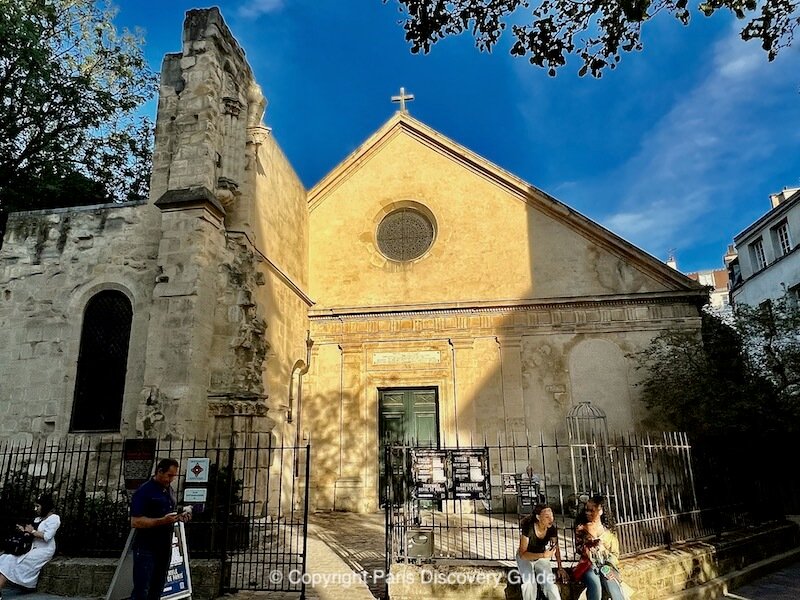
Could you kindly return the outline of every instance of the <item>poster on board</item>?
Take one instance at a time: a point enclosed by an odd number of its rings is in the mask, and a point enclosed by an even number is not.
[[[184,524],[178,521],[173,528],[172,548],[170,564],[164,589],[161,595],[161,600],[177,600],[191,596],[192,588]],[[133,591],[133,558],[132,543],[135,530],[133,528],[129,535],[107,594],[104,600],[126,600],[130,598]]]
[[[161,600],[177,600],[191,596],[192,592],[191,580],[185,532],[185,527],[183,522],[177,522],[173,531],[172,550],[170,564],[164,589],[161,595]]]
[[[438,500],[448,498],[447,455],[446,450],[430,449],[412,449],[412,474],[416,498]]]
[[[450,450],[453,487],[453,497],[457,499],[475,499],[485,500],[489,499],[489,465],[488,448],[462,449]]]
[[[124,440],[123,455],[123,473],[126,490],[131,494],[140,486],[149,479],[153,471],[153,467],[156,456],[156,449],[157,441],[154,439],[133,439],[129,438]]]

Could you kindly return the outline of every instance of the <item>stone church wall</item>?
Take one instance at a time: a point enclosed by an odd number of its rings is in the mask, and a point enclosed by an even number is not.
[[[12,214],[0,260],[0,436],[65,435],[69,430],[83,311],[90,296],[103,289],[121,290],[134,306],[120,435],[168,438],[219,435],[223,437],[270,432],[278,444],[312,441],[312,506],[321,509],[375,511],[378,501],[380,390],[390,388],[436,389],[439,441],[444,447],[539,430],[564,431],[567,410],[584,399],[606,411],[612,429],[637,428],[645,416],[635,386],[638,376],[628,356],[669,326],[698,328],[701,289],[583,217],[407,118],[396,115],[353,171],[337,171],[309,196],[262,118],[267,104],[241,49],[216,9],[188,11],[181,53],[166,55],[162,70],[149,203]],[[419,260],[391,261],[378,250],[375,230],[387,213],[407,207],[425,208],[435,219],[435,242]],[[258,464],[271,465],[271,484],[290,490],[294,475],[265,451]],[[281,498],[276,489],[258,491],[258,511],[269,512]]]
[[[69,429],[84,307],[92,295],[104,289],[121,290],[133,304],[133,318],[123,410],[123,430],[130,429],[135,421],[144,372],[144,352],[147,338],[148,312],[157,270],[156,262],[160,212],[149,205],[104,205],[11,214],[0,257],[0,435],[29,439],[34,435],[64,435]]]
[[[232,215],[230,230],[241,227],[252,241],[259,258],[259,268],[262,275],[255,297],[261,306],[268,307],[265,313],[266,323],[265,338],[269,347],[266,363],[266,383],[269,394],[268,404],[272,420],[283,422],[288,414],[288,389],[292,366],[298,359],[306,360],[306,337],[308,329],[308,309],[313,303],[308,294],[308,215],[306,205],[306,191],[269,129],[261,127],[249,129],[247,171],[251,176],[246,180],[252,188],[252,194],[243,193],[243,200]],[[284,436],[294,437],[290,428],[282,432]]]
[[[379,390],[389,388],[435,387],[437,394],[440,443],[449,447],[498,442],[524,444],[526,430],[537,436],[540,431],[566,438],[566,417],[571,406],[586,400],[607,413],[609,429],[616,431],[639,430],[646,415],[636,384],[640,376],[629,354],[645,347],[652,337],[665,327],[696,328],[700,322],[694,304],[669,301],[646,303],[619,300],[600,302],[593,306],[569,304],[522,307],[512,310],[448,310],[389,315],[352,315],[342,318],[312,318],[312,334],[317,342],[309,382],[308,415],[313,420],[315,481],[312,502],[317,509],[370,511],[377,509],[379,449]]]

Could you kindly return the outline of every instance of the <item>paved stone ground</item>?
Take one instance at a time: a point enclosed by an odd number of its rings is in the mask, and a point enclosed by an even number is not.
[[[309,525],[307,571],[314,583],[308,586],[306,596],[310,600],[372,600],[379,597],[383,590],[382,581],[371,577],[372,573],[384,570],[384,514],[360,515],[345,513],[322,513],[311,515]],[[800,562],[796,562],[741,588],[732,591],[717,600],[800,600]],[[225,600],[299,600],[300,592],[251,592],[245,591],[226,596]],[[67,600],[64,596],[50,594],[23,592],[8,586],[3,592],[3,600]],[[92,598],[81,598],[75,597],[68,600],[97,600]]]
[[[2,590],[2,596],[3,600],[98,600],[94,598],[74,597],[67,599],[68,597],[51,594],[25,591],[9,586]]]
[[[323,513],[310,515],[309,526],[307,572],[313,583],[306,588],[306,599],[311,600],[374,600],[383,590],[383,581],[372,577],[375,572],[384,570],[384,514],[360,515],[345,513]],[[299,600],[300,592],[259,592],[244,591],[225,596],[225,600]],[[63,596],[33,592],[26,592],[9,587],[3,590],[3,600],[98,600],[94,598],[67,598]]]
[[[318,513],[310,515],[306,571],[312,583],[306,587],[306,598],[310,600],[373,600],[383,592],[383,580],[373,578],[374,572],[384,570],[384,514],[364,515],[345,513]],[[228,600],[299,600],[300,592],[262,592],[243,591],[224,597]]]
[[[769,575],[760,578],[754,582],[740,588],[730,591],[724,596],[717,599],[752,600],[795,600],[800,599],[800,561]]]

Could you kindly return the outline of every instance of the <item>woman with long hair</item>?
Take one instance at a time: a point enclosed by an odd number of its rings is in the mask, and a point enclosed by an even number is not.
[[[619,542],[610,522],[605,515],[606,498],[601,495],[595,495],[588,500],[585,509],[585,521],[576,527],[576,548],[582,559],[576,568],[581,568],[581,563],[587,564],[587,568],[580,578],[587,588],[587,600],[601,600],[603,587],[607,590],[612,600],[625,600],[621,585],[619,570]]]
[[[55,512],[54,500],[50,494],[42,494],[37,500],[35,506],[37,514],[33,525],[17,525],[18,529],[33,536],[33,543],[30,551],[20,556],[9,554],[0,554],[0,600],[2,600],[2,589],[8,581],[25,588],[35,588],[42,568],[54,555],[56,547],[54,537],[60,525],[60,518]]]
[[[552,571],[551,558],[555,556],[557,563],[559,577],[563,581],[566,573],[562,567],[557,528],[554,524],[554,517],[552,509],[543,503],[534,507],[532,514],[523,519],[520,525],[521,533],[516,559],[521,579],[522,596],[523,600],[536,600],[538,587],[542,590],[547,600],[561,600],[559,589]]]

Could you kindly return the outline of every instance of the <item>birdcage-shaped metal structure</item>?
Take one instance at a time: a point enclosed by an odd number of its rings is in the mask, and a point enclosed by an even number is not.
[[[598,407],[592,405],[590,401],[584,401],[575,405],[569,410],[566,420],[571,443],[582,444],[606,444],[608,440],[608,433],[607,418],[605,412]]]
[[[572,466],[573,489],[576,502],[580,502],[580,498],[595,493],[601,492],[602,482],[606,479],[604,475],[608,443],[609,438],[606,413],[601,409],[593,405],[588,401],[583,401],[573,406],[569,411],[566,419],[570,442],[570,455]]]

